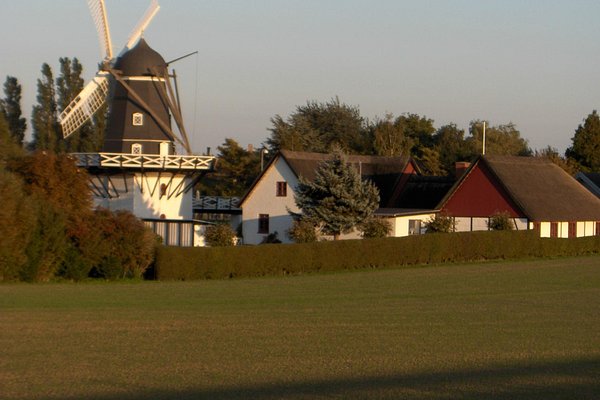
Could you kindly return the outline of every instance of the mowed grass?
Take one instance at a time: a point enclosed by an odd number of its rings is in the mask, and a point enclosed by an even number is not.
[[[311,399],[315,398],[364,399],[376,398],[445,399],[600,399],[600,256],[550,260],[456,265],[420,268],[226,281],[0,285],[0,399]]]

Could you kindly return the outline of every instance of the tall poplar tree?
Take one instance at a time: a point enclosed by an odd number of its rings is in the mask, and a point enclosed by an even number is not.
[[[371,216],[377,208],[379,203],[379,191],[371,181],[363,181],[357,170],[347,162],[345,155],[339,150],[335,150],[332,159],[321,163],[316,171],[315,179],[311,182],[301,178],[295,196],[295,202],[302,212],[301,220],[309,221],[319,226],[325,234],[332,235],[336,241],[342,233],[348,233]]]
[[[57,102],[56,104],[54,77],[51,67],[47,63],[43,63],[41,71],[43,77],[37,80],[37,87],[38,91],[37,98],[37,105],[33,105],[32,116],[33,137],[32,148],[40,150],[47,150],[56,151],[60,150],[59,135],[59,129],[57,114]]]
[[[22,88],[16,77],[7,76],[4,85],[4,90],[5,98],[0,101],[0,107],[8,124],[11,135],[19,145],[23,144],[25,132],[27,126],[26,119],[22,117],[21,102],[21,98]]]

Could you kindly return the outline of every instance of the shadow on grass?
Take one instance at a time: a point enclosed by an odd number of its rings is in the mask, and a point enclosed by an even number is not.
[[[576,360],[501,366],[478,369],[456,370],[407,374],[313,381],[299,381],[288,384],[281,384],[250,386],[235,386],[213,389],[184,389],[180,391],[163,391],[159,390],[96,396],[92,394],[86,398],[94,400],[183,399],[295,399],[336,398],[351,399],[355,398],[368,399],[374,398],[405,399],[542,399],[600,399],[600,357]]]

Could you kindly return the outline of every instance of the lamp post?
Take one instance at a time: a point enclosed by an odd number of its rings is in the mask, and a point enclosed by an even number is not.
[[[267,154],[268,154],[268,150],[266,148],[262,148],[260,153],[261,155],[261,173],[264,169],[264,155]]]

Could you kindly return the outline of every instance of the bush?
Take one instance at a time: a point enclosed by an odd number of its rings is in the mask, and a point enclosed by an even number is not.
[[[390,221],[387,219],[371,217],[359,226],[359,228],[362,232],[362,237],[367,238],[382,238],[386,237],[390,234],[392,227]]]
[[[441,234],[416,235],[407,237],[359,240],[326,241],[313,243],[273,245],[201,248],[158,247],[156,266],[156,279],[164,280],[224,279],[228,278],[282,275],[322,271],[334,271],[364,268],[384,268],[423,264],[540,257],[570,256],[600,253],[600,237],[589,237],[573,239],[561,239],[539,238],[535,231],[482,231],[455,233],[451,235]]]
[[[455,224],[454,219],[450,216],[442,214],[436,214],[435,217],[429,219],[425,224],[426,229],[426,233],[447,233],[455,231]]]
[[[508,212],[499,212],[490,217],[488,224],[488,228],[491,230],[514,230],[515,226],[514,222],[512,218]]]
[[[225,224],[218,224],[206,227],[204,235],[205,237],[206,244],[211,247],[226,246],[235,246],[236,233],[229,225]]]
[[[287,232],[287,237],[297,243],[312,243],[318,241],[319,237],[317,230],[314,224],[307,220],[301,218],[294,220],[291,228]]]
[[[265,237],[263,239],[261,242],[261,244],[278,244],[282,243],[281,240],[279,240],[277,231],[274,232],[269,234]]]

